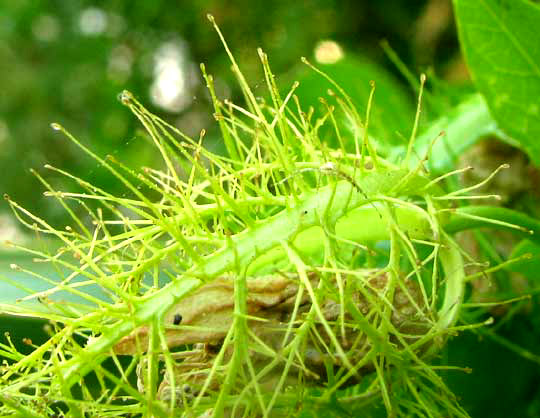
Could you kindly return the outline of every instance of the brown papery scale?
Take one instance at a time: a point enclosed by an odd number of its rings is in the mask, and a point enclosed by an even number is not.
[[[190,349],[171,353],[175,359],[175,399],[179,402],[198,393],[206,383],[207,390],[218,391],[225,377],[217,371],[208,383],[210,371],[222,347],[223,341],[234,321],[234,276],[219,278],[203,286],[173,307],[165,316],[165,334],[169,349],[194,344]],[[281,377],[286,356],[283,352],[307,317],[314,304],[297,275],[288,273],[247,279],[247,314],[254,318],[247,322],[253,337],[249,345],[249,358],[256,372],[266,367],[273,359],[281,357],[283,361],[257,383],[269,391]],[[360,315],[372,326],[391,328],[389,343],[399,346],[412,343],[429,330],[430,318],[429,309],[423,304],[420,287],[416,280],[397,278],[398,283],[389,287],[389,274],[370,269],[353,276],[341,277],[349,295],[344,298],[352,302]],[[373,344],[348,310],[342,307],[336,289],[335,276],[310,272],[308,276],[309,283],[321,296],[316,298],[324,319],[338,338],[350,364],[359,364]],[[302,363],[295,359],[287,374],[287,384],[294,384],[300,372],[309,385],[325,383],[328,364],[336,370],[346,366],[339,353],[334,349],[321,320],[315,314],[312,328],[304,342]],[[122,339],[114,348],[116,354],[132,354],[146,350],[148,343],[148,328],[142,327],[135,333]],[[172,388],[167,372],[160,384],[158,395],[161,400],[170,400]],[[373,362],[369,361],[347,379],[350,384],[358,382],[362,374],[373,370]],[[233,344],[224,349],[222,364],[226,364],[232,357]],[[143,370],[145,362],[141,362],[139,369],[139,389],[144,390]],[[403,339],[396,338],[394,334],[402,335]],[[390,320],[385,324],[385,314]],[[387,303],[380,303],[382,297]]]

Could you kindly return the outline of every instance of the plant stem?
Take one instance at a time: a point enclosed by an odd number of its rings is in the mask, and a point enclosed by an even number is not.
[[[508,208],[488,206],[466,206],[457,209],[451,213],[450,218],[444,225],[445,231],[450,234],[470,229],[485,227],[511,229],[518,234],[525,238],[536,242],[540,242],[540,221],[537,220],[522,213]]]

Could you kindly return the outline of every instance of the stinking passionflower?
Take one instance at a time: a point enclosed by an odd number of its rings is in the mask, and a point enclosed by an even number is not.
[[[78,229],[58,230],[9,200],[21,220],[38,233],[51,234],[64,243],[55,255],[31,250],[34,255],[67,271],[60,280],[44,278],[51,288],[28,296],[46,302],[42,312],[22,306],[2,307],[9,313],[42,317],[60,325],[49,341],[29,356],[6,369],[2,377],[10,386],[2,389],[2,408],[13,408],[15,398],[23,410],[47,410],[52,402],[63,402],[74,416],[126,416],[197,416],[201,414],[256,416],[290,415],[300,411],[316,411],[335,404],[354,412],[382,401],[389,415],[443,411],[445,416],[466,416],[431,364],[455,326],[463,294],[465,274],[460,250],[445,230],[451,201],[466,195],[470,189],[445,195],[438,183],[446,176],[430,180],[421,163],[409,169],[415,128],[404,160],[398,166],[377,155],[368,139],[367,128],[344,92],[339,89],[338,106],[353,131],[334,133],[352,145],[330,150],[317,134],[328,115],[314,122],[300,110],[293,89],[282,99],[264,53],[259,51],[272,104],[257,101],[227,48],[247,103],[245,108],[216,99],[212,79],[202,67],[228,155],[217,155],[202,147],[204,131],[196,141],[149,112],[127,91],[119,99],[138,117],[163,157],[165,170],[132,171],[113,158],[100,159],[60,126],[53,124],[124,183],[130,197],[116,197],[83,180],[67,174],[83,189],[82,193],[57,192],[44,181],[50,195],[58,198],[74,218]],[[84,305],[54,303],[51,298],[56,292],[69,292],[84,300]],[[66,203],[71,199],[82,204],[93,224],[93,231]],[[99,387],[88,388],[87,373],[98,376]],[[24,393],[32,387],[43,396],[29,400]],[[97,286],[106,296],[97,298],[87,286]],[[99,209],[86,204],[88,200],[100,203]],[[159,192],[159,200],[146,197]]]

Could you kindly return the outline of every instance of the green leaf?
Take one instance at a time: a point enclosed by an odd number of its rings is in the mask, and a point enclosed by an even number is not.
[[[4,304],[16,306],[13,311],[17,310],[22,306],[32,309],[36,312],[51,312],[51,305],[47,303],[41,303],[38,298],[24,299],[30,295],[48,291],[61,284],[69,272],[55,268],[49,263],[35,262],[33,256],[17,251],[0,251],[0,314],[4,313],[1,308]],[[64,304],[70,304],[80,309],[88,309],[93,303],[76,294],[75,291],[81,291],[104,302],[110,302],[111,298],[104,290],[94,283],[83,286],[78,286],[70,291],[70,287],[64,282],[65,288],[56,290],[47,295],[48,300]],[[79,274],[70,281],[71,285],[86,279]],[[31,275],[28,271],[35,273]]]
[[[515,417],[529,417],[538,416],[526,414],[527,407],[536,394],[533,389],[538,378],[537,366],[522,355],[525,350],[535,351],[535,334],[530,332],[530,325],[526,316],[522,315],[517,317],[503,329],[496,334],[488,328],[481,328],[476,336],[472,333],[464,333],[450,340],[446,351],[445,364],[470,368],[473,372],[467,373],[450,370],[443,374],[444,379],[460,400],[460,404],[469,412],[471,417],[488,417],[492,418]],[[507,346],[502,345],[501,341],[511,341],[514,345],[515,350],[509,350]]]
[[[536,165],[540,164],[540,7],[527,0],[454,0],[458,29],[463,51],[474,81],[478,89],[484,96],[490,110],[500,127],[522,145]]]
[[[515,246],[510,257],[511,258],[517,258],[529,253],[530,257],[509,265],[509,270],[523,274],[527,277],[533,279],[540,279],[540,243],[528,240],[524,240]]]

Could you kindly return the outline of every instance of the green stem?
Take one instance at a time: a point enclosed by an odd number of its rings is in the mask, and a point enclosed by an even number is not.
[[[470,229],[485,227],[510,229],[527,239],[540,243],[540,221],[515,210],[501,207],[485,206],[467,206],[459,208],[452,212],[449,219],[444,225],[445,231],[450,234]],[[503,223],[495,223],[491,221],[501,222]]]
[[[454,324],[457,318],[464,294],[465,284],[465,275],[463,259],[457,245],[448,236],[444,235],[441,238],[441,247],[439,251],[439,256],[445,275],[446,284],[443,304],[439,312],[439,319],[436,326],[440,330],[446,329]]]

